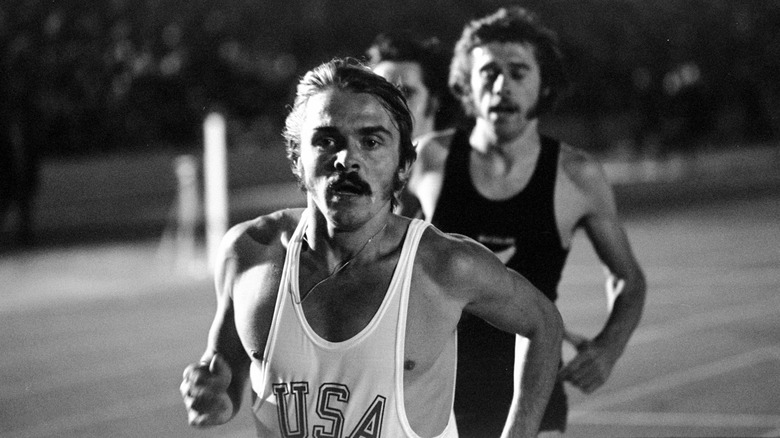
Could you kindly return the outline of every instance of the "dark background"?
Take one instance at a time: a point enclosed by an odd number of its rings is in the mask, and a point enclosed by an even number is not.
[[[188,427],[178,388],[183,367],[200,355],[214,309],[213,287],[201,245],[187,253],[176,219],[177,185],[173,163],[183,155],[201,156],[201,122],[207,111],[219,109],[230,115],[231,222],[302,200],[284,158],[279,131],[297,76],[335,55],[360,55],[379,31],[406,27],[452,45],[466,21],[493,11],[503,2],[484,1],[290,0],[286,1],[0,0],[0,123],[15,141],[0,144],[0,154],[20,145],[40,156],[40,186],[35,204],[35,246],[6,252],[7,235],[0,229],[0,348],[0,435],[36,437],[252,437],[253,424],[246,410],[227,426],[198,432]],[[778,364],[778,232],[780,178],[778,152],[780,34],[780,1],[549,0],[524,2],[561,34],[575,85],[545,128],[603,156],[632,244],[648,278],[650,292],[643,321],[606,386],[588,397],[573,389],[569,436],[780,436]],[[560,306],[569,329],[592,335],[604,321],[603,275],[593,250],[579,233],[563,275]],[[4,154],[0,158],[0,184],[6,176]]]
[[[0,6],[0,73],[4,124],[10,119],[23,126],[25,143],[44,160],[163,149],[194,151],[200,147],[201,123],[206,112],[219,109],[229,115],[230,144],[276,144],[296,78],[312,67],[335,56],[361,56],[377,32],[406,28],[425,36],[437,36],[450,48],[466,22],[512,2],[437,0],[432,1],[340,0],[129,0],[81,1],[3,0]],[[780,32],[780,3],[773,0],[568,0],[546,1],[531,0],[519,3],[534,10],[561,36],[573,85],[554,115],[544,123],[563,138],[597,153],[636,156],[662,156],[668,152],[731,147],[738,143],[776,142],[780,125]]]

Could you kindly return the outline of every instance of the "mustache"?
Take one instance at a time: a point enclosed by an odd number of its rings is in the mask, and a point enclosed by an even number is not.
[[[370,196],[372,192],[370,185],[365,181],[355,172],[351,172],[347,173],[340,173],[332,180],[328,183],[328,190],[332,192],[350,192],[359,195],[365,195]]]
[[[517,111],[519,110],[519,106],[510,102],[501,101],[496,104],[490,106],[490,110],[493,111]]]

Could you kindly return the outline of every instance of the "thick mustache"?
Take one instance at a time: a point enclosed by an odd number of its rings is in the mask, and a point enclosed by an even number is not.
[[[519,106],[518,106],[514,104],[503,102],[499,103],[491,106],[490,109],[492,111],[515,111],[519,110]]]
[[[371,195],[372,191],[370,185],[366,182],[356,173],[341,173],[327,185],[330,191],[342,191],[353,192],[362,195]]]

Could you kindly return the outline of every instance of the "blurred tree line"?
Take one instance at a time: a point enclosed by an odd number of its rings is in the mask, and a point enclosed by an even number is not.
[[[104,0],[96,3],[73,0],[2,0],[0,7],[0,94],[3,118],[15,117],[25,121],[25,135],[42,156],[61,157],[144,150],[163,147],[194,149],[199,147],[202,119],[208,111],[219,110],[229,114],[232,143],[264,144],[278,141],[280,129],[298,77],[311,67],[334,56],[361,56],[377,33],[404,27],[425,36],[436,36],[451,47],[466,22],[509,3],[492,1],[422,0]],[[777,140],[780,115],[780,31],[780,2],[769,0],[530,0],[520,3],[536,11],[561,37],[573,85],[556,112],[559,126],[582,126],[582,131],[572,130],[573,141],[593,149],[627,148],[635,153],[652,154],[697,146]]]

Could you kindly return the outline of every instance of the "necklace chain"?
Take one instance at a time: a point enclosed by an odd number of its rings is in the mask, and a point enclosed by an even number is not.
[[[312,292],[316,288],[326,281],[330,279],[343,270],[355,260],[360,254],[373,240],[373,239],[387,227],[387,222],[381,228],[370,237],[366,241],[355,254],[345,261],[338,264],[329,275],[320,280],[308,289],[306,293],[296,304],[301,304]],[[309,247],[311,246],[305,234],[304,233],[302,240],[306,242]]]

